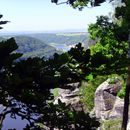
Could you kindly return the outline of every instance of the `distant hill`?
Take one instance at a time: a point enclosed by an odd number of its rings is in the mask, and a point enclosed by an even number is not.
[[[5,38],[1,37],[0,38],[0,42],[5,40]]]
[[[89,35],[87,33],[77,32],[73,33],[75,32],[71,33],[40,33],[32,34],[28,34],[28,36],[39,39],[40,40],[47,44],[48,44],[60,49],[67,50],[69,49],[76,44],[80,43],[79,42],[83,43],[83,45],[88,46],[87,43],[88,45]]]
[[[0,37],[0,40],[9,39],[7,38],[14,37],[19,47],[17,51],[18,52],[24,53],[23,57],[30,57],[38,56],[43,57],[43,56],[47,58],[51,56],[56,52],[57,53],[61,53],[61,51],[67,51],[72,47],[79,43],[79,42],[82,43],[85,48],[87,48],[92,44],[94,44],[89,41],[90,40],[89,37],[88,33],[82,32],[69,32],[65,33],[66,32],[62,33],[35,33],[29,34],[25,33],[22,35],[18,33],[19,34],[14,34],[4,35]]]
[[[14,38],[18,46],[19,46],[17,50],[16,51],[16,52],[23,53],[23,54],[22,58],[35,57],[42,57],[44,56],[46,58],[52,57],[54,53],[61,53],[61,51],[59,51],[55,48],[51,46],[46,44],[42,41],[38,39],[27,36],[23,36],[21,35],[19,36],[13,36]],[[7,39],[11,37],[13,37],[11,36],[7,36],[6,38],[6,35],[3,39],[3,37],[0,37],[0,41]]]
[[[18,52],[25,54],[22,56],[25,57],[34,57],[36,56],[41,57],[45,56],[43,57],[48,58],[52,56],[53,56],[54,53],[61,53],[60,51],[56,50],[57,49],[53,47],[44,43],[44,42],[38,39],[26,36],[16,36],[14,37],[16,41],[16,43],[17,43],[19,47],[17,51]]]

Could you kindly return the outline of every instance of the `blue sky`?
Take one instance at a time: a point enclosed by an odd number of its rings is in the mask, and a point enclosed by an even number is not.
[[[91,8],[84,8],[83,11],[79,11],[78,9],[74,9],[68,5],[64,4],[65,5],[56,5],[51,3],[51,0],[0,0],[0,13],[3,14],[4,18],[3,16],[2,20],[7,20],[11,21],[11,22],[5,25],[3,30],[1,30],[2,32],[14,31],[51,31],[58,30],[56,31],[64,30],[79,29],[84,30],[86,29],[87,31],[88,24],[92,23],[96,21],[96,16],[102,15],[106,15],[110,12],[112,11],[111,5],[106,3],[99,7]]]

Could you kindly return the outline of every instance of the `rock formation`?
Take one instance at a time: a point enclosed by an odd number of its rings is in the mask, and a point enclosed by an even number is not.
[[[72,104],[70,106],[76,110],[82,110],[83,108],[83,106],[81,102],[80,103],[79,90],[79,83],[73,83],[71,84],[67,84],[69,85],[71,89],[59,89],[59,96],[55,99],[54,104],[58,104],[58,100],[59,98],[61,102],[66,103],[66,105]]]
[[[117,78],[114,83],[111,84],[109,79],[102,83],[97,89],[95,93],[95,99],[94,101],[95,105],[94,110],[96,118],[97,118],[103,121],[105,120],[122,119],[123,112],[124,100],[118,97],[117,96],[118,91],[121,89],[122,85],[121,81]],[[126,130],[130,130],[130,121],[128,124],[128,129]],[[130,120],[130,115],[129,118]]]
[[[118,117],[122,117],[123,108],[123,104],[124,104],[122,99],[121,99],[116,96],[118,91],[120,90],[122,85],[120,80],[117,80],[114,84],[110,84],[110,79],[108,79],[108,80],[102,83],[97,89],[95,93],[95,113],[96,117],[103,120],[106,119],[114,118]]]

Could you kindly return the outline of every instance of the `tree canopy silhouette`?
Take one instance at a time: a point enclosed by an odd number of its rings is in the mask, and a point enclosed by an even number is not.
[[[100,50],[101,46],[99,48],[98,46],[99,52],[91,52],[90,49],[85,50],[80,44],[77,45],[68,52],[61,55],[55,54],[53,59],[44,60],[43,58],[30,58],[26,60],[17,61],[15,60],[22,55],[13,52],[18,48],[13,38],[12,38],[4,42],[2,41],[0,45],[0,59],[1,63],[0,68],[0,92],[1,96],[0,99],[0,103],[5,107],[0,115],[1,126],[4,119],[7,114],[10,113],[12,118],[16,118],[16,114],[22,118],[20,119],[25,119],[29,121],[29,123],[26,127],[26,129],[40,129],[45,126],[52,128],[61,128],[65,130],[76,130],[83,129],[87,128],[94,129],[99,126],[98,122],[92,119],[85,113],[83,111],[79,112],[75,112],[75,110],[71,110],[66,106],[59,101],[59,105],[53,105],[52,101],[54,97],[50,90],[56,87],[63,88],[68,88],[67,84],[84,79],[91,73],[95,73],[105,69],[100,67],[103,63],[106,67],[114,67],[119,64],[120,60],[116,58],[112,58],[112,54],[121,57],[122,55],[125,59],[126,51],[122,53],[122,45],[117,42],[113,42],[112,46],[106,46],[112,51],[105,52]],[[130,5],[129,1],[124,1],[126,2],[126,6],[123,16],[124,14],[122,25],[119,27],[109,21],[107,17],[100,17],[95,25],[91,25],[90,28],[91,35],[93,38],[98,37],[103,46],[107,44],[106,41],[111,39],[109,38],[114,35],[115,40],[124,43],[121,41],[128,41],[127,38],[129,33],[128,28],[124,35],[123,30],[129,27],[129,11]],[[85,6],[91,5],[92,6],[98,6],[106,0],[94,0],[96,1],[88,0],[69,0],[64,2],[71,5],[75,8],[81,9]],[[122,130],[126,130],[126,128],[128,117],[128,110],[130,85],[128,83],[127,85],[124,109],[124,121],[122,126]],[[116,17],[119,17],[120,8],[116,8]],[[51,0],[58,5],[60,1],[56,0]],[[95,28],[98,32],[96,34],[92,33]],[[1,21],[0,25],[8,23],[7,22]],[[120,52],[116,50],[116,47],[119,47],[121,51]],[[111,61],[115,61],[113,66]],[[85,120],[80,121],[81,117]],[[65,126],[62,122],[66,122]],[[3,16],[1,14],[0,18]],[[102,36],[105,34],[105,37]],[[111,55],[108,54],[111,53]]]
[[[0,120],[1,128],[5,118],[7,114],[10,114],[11,118],[17,118],[18,115],[22,120],[25,119],[29,122],[28,123],[25,129],[43,129],[40,127],[45,126],[51,129],[57,128],[61,128],[65,130],[71,130],[75,129],[76,130],[83,129],[87,128],[94,129],[99,126],[99,122],[94,118],[90,118],[88,114],[82,111],[76,112],[74,109],[70,111],[70,106],[67,106],[59,101],[59,105],[54,105],[53,102],[54,97],[51,89],[58,88],[56,87],[63,88],[71,88],[66,84],[79,81],[80,77],[77,72],[73,71],[73,68],[70,68],[68,62],[72,60],[71,56],[66,53],[60,54],[62,55],[55,54],[53,59],[44,60],[44,58],[29,58],[25,60],[15,60],[22,55],[14,52],[18,47],[13,38],[9,39],[9,40],[0,42],[0,47],[1,64],[0,73],[0,102],[3,106],[3,109],[0,115]],[[85,121],[78,120],[82,118]],[[40,123],[43,126],[39,126]],[[66,122],[65,124],[62,122]]]
[[[61,3],[61,0],[51,0],[51,2],[58,4],[66,4],[64,3],[69,4],[72,6],[72,7],[82,9],[84,7],[89,5],[94,7],[95,6],[101,6],[99,5],[107,0],[65,0],[64,2],[62,1]],[[113,0],[109,0],[111,1]]]
[[[2,25],[8,23],[10,21],[0,21],[0,25]],[[0,13],[0,20],[3,16],[2,13],[1,15]],[[0,26],[0,29],[2,29],[4,28]]]
[[[130,48],[130,21],[129,23],[130,19],[130,1],[128,0],[121,0],[121,2],[125,4],[125,6],[119,7],[116,8],[115,13],[116,18],[121,20],[122,21],[120,25],[120,29],[119,27],[116,33],[116,38],[117,36],[118,40],[125,40],[127,41],[129,45],[128,45]],[[60,0],[50,0],[53,2],[57,4],[59,4],[65,3],[69,4],[73,7],[75,8],[79,8],[81,11],[83,7],[88,7],[90,5],[91,7],[98,6],[102,3],[106,1],[108,1],[106,0],[68,0],[64,2],[62,2],[60,3]],[[129,83],[130,77],[130,67],[129,67],[130,65],[128,65],[128,76],[126,86],[126,92],[124,102],[125,100],[124,107],[123,119],[122,126],[122,130],[126,130],[128,118],[129,99],[130,87],[130,81]],[[116,0],[107,0],[109,1],[109,2],[113,1],[117,1]],[[130,52],[128,51],[129,59],[130,57]],[[130,62],[130,59],[129,60]]]

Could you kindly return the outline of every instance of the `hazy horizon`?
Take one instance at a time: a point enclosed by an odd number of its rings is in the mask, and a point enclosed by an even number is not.
[[[96,20],[96,16],[105,15],[112,11],[111,4],[107,3],[105,3],[101,6],[92,8],[85,8],[81,11],[77,10],[79,9],[74,9],[68,5],[65,4],[61,5],[56,5],[53,3],[51,3],[51,0],[27,0],[29,1],[24,0],[20,1],[16,0],[3,0],[5,1],[1,1],[0,8],[0,13],[3,14],[3,18],[0,20],[6,20],[11,21],[2,27],[4,27],[4,29],[0,31],[3,32],[50,32],[54,31],[71,30],[78,30],[87,31],[88,26],[90,23],[94,23]]]
[[[76,33],[81,32],[86,33],[87,31],[87,29],[68,29],[54,30],[43,30],[43,31],[41,30],[37,31],[39,30],[33,31],[34,30],[30,31],[19,31],[21,30],[17,31],[4,31],[2,32],[2,30],[5,30],[4,29],[0,30],[1,32],[2,33],[56,33],[60,32],[63,33],[61,32],[65,33],[63,32],[68,33]]]

